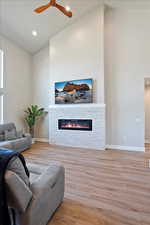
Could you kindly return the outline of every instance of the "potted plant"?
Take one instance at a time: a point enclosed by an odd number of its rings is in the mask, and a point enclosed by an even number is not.
[[[31,133],[32,138],[34,138],[34,127],[36,122],[39,118],[41,116],[44,114],[44,108],[40,108],[36,105],[31,105],[31,107],[28,107],[26,111],[25,109],[25,115],[26,113],[25,117],[25,121],[27,122],[29,129],[30,135]]]

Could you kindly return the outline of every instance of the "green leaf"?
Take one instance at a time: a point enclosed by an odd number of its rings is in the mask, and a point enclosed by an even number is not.
[[[27,110],[24,111],[26,115],[25,118],[25,120],[30,128],[32,128],[35,124],[38,118],[44,114],[44,108],[39,108],[38,105],[31,105],[31,107],[28,107]]]

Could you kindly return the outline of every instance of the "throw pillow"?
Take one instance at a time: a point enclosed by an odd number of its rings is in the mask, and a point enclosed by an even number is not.
[[[17,130],[13,129],[9,131],[7,130],[5,130],[5,140],[11,140],[16,139],[16,131]]]
[[[21,130],[16,132],[16,137],[18,138],[22,138],[23,136],[23,131]]]

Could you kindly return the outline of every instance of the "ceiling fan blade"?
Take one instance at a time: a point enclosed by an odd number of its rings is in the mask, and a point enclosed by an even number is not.
[[[47,9],[51,6],[52,6],[51,2],[49,2],[49,3],[38,8],[34,10],[36,13],[41,13]]]
[[[72,17],[72,12],[71,11],[67,11],[64,7],[56,3],[55,6],[57,8],[64,14],[69,17]]]

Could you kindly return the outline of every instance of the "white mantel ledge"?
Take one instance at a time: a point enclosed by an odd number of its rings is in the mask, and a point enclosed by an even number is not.
[[[51,105],[50,104],[49,109],[56,108],[89,108],[92,107],[90,108],[97,107],[104,108],[107,106],[104,104],[100,104],[92,103],[94,104],[90,103],[92,104],[59,104]]]

